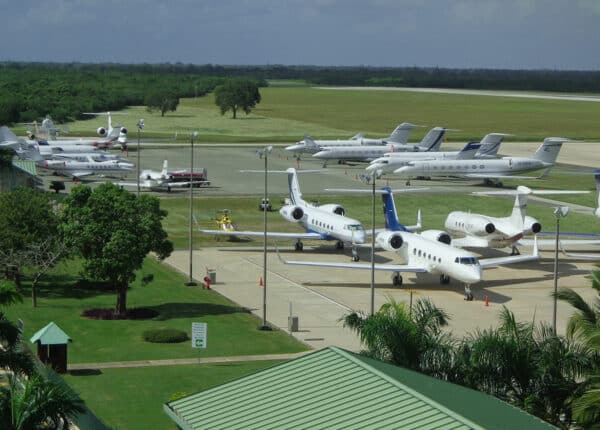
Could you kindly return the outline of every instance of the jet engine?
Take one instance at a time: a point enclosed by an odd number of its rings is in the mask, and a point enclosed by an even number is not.
[[[102,137],[106,136],[106,129],[103,127],[99,127],[97,130],[97,134]]]
[[[128,131],[125,127],[121,127],[120,132],[122,134],[127,135]]]
[[[532,217],[528,216],[524,217],[523,228],[525,234],[532,233],[536,234],[541,231],[542,226],[541,225],[538,220]]]
[[[451,244],[451,238],[449,234],[447,232],[439,230],[426,230],[421,233],[421,236],[426,238],[432,240],[438,241],[449,245]]]
[[[400,232],[386,231],[378,234],[376,238],[376,242],[384,249],[387,251],[397,251],[404,245],[404,240]]]
[[[304,211],[302,207],[291,205],[284,205],[279,211],[282,216],[287,220],[291,222],[300,222],[304,215]]]
[[[345,208],[342,206],[334,204],[327,204],[319,207],[319,209],[340,215],[345,215]]]

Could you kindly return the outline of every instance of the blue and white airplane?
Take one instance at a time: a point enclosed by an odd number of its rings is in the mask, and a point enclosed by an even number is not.
[[[365,243],[366,235],[365,230],[360,221],[346,216],[344,207],[337,204],[328,204],[317,206],[303,200],[295,168],[289,168],[285,171],[280,171],[276,173],[288,173],[289,197],[290,202],[279,210],[280,214],[288,221],[299,224],[305,229],[305,233],[274,232],[268,230],[266,238],[279,238],[296,239],[295,249],[300,252],[303,248],[302,240],[306,239],[336,241],[336,249],[343,249],[344,244],[352,244],[353,261],[359,261],[359,256],[355,246]],[[264,231],[233,231],[209,230],[199,229],[202,233],[219,235],[236,236],[264,237]]]
[[[394,251],[399,257],[403,264],[338,263],[334,262],[312,261],[288,261],[280,258],[284,264],[353,269],[374,270],[392,271],[392,282],[394,286],[400,286],[402,282],[401,272],[424,273],[440,274],[440,283],[446,284],[453,278],[464,283],[466,299],[471,301],[473,297],[469,286],[482,280],[482,269],[508,264],[539,260],[537,243],[534,244],[532,255],[525,255],[480,259],[474,254],[451,245],[451,238],[445,231],[437,230],[427,230],[418,234],[412,232],[399,222],[392,192],[389,187],[385,187],[381,190],[384,206],[385,230],[378,233],[375,238],[376,246],[380,247],[387,251]]]

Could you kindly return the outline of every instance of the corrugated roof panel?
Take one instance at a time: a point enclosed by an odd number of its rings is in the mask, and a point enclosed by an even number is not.
[[[68,335],[54,323],[51,322],[37,332],[30,338],[30,342],[34,343],[38,341],[43,345],[58,344],[66,344],[70,339]]]
[[[368,428],[379,429],[393,429],[410,425],[418,427],[420,423],[433,426],[436,422],[459,428],[479,428],[462,417],[454,416],[439,405],[402,387],[399,383],[353,358],[351,354],[334,348],[328,348],[240,379],[170,403],[166,409],[170,415],[175,414],[179,417],[179,424],[184,423],[183,429],[259,429],[263,430],[293,428],[328,429]]]

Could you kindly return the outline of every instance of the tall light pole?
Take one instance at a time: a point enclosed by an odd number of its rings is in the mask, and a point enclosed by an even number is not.
[[[193,279],[193,223],[192,225],[193,217],[193,184],[194,174],[193,170],[194,162],[194,137],[198,136],[198,131],[191,132],[191,142],[190,149],[191,147],[190,162],[190,174],[189,179],[190,183],[189,204],[189,280],[184,285],[191,286],[196,286],[197,284]]]
[[[140,137],[141,131],[144,127],[144,119],[139,119],[137,123],[137,151],[136,149],[137,155],[137,195],[139,198],[140,192]]]
[[[552,325],[554,334],[557,335],[557,297],[558,275],[558,252],[559,242],[560,222],[560,218],[566,217],[569,211],[569,206],[560,206],[555,208],[553,212],[556,220],[556,228],[555,247],[554,270],[554,287],[553,310],[553,320]]]
[[[267,185],[268,167],[267,163],[268,159],[268,154],[272,153],[272,146],[269,146],[257,151],[260,157],[264,157],[264,191],[263,202],[261,206],[264,213],[264,227],[263,250],[263,313],[262,324],[258,329],[268,331],[273,329],[267,324],[266,311],[267,271],[267,201],[268,191]]]
[[[375,264],[374,260],[375,250],[375,217],[376,193],[375,186],[376,180],[377,172],[373,172],[372,177],[372,211],[371,216],[372,225],[371,248],[371,275],[370,298],[370,315],[373,316],[375,311],[375,306],[374,302],[375,298]]]

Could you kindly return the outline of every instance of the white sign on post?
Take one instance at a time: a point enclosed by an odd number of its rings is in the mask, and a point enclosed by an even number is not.
[[[193,322],[192,325],[192,335],[191,340],[192,344],[192,348],[201,348],[205,349],[207,346],[207,323],[203,323]]]

